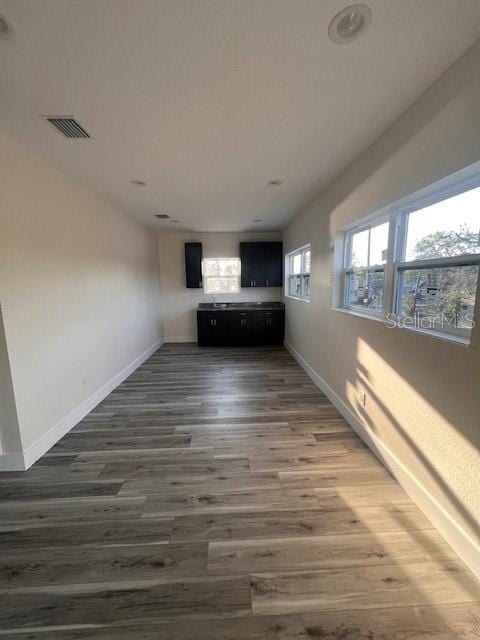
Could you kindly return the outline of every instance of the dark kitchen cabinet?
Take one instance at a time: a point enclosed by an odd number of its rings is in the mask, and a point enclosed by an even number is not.
[[[223,314],[216,312],[212,313],[204,312],[197,312],[198,345],[203,346],[224,346],[229,344],[231,333],[231,314]]]
[[[240,244],[241,274],[241,287],[274,287],[282,286],[283,262],[282,242],[246,242]]]
[[[265,282],[265,280],[264,265],[261,247],[257,246],[261,243],[255,242],[240,242],[240,261],[242,266],[241,275],[241,287],[255,287],[254,281],[256,280],[261,283],[262,277]]]
[[[202,256],[203,258],[202,244],[198,242],[185,243],[185,263],[186,285],[187,288],[203,288],[202,275]]]
[[[284,336],[284,309],[269,311],[263,311],[250,310],[246,311],[236,310],[223,312],[203,310],[197,311],[198,345],[203,346],[247,346],[283,344]]]
[[[262,323],[257,312],[231,312],[232,317],[231,322],[231,337],[232,343],[241,346],[252,346],[262,344]]]
[[[253,259],[251,273],[253,280],[253,287],[266,287],[266,250],[265,243],[252,243],[252,255]]]
[[[281,242],[270,242],[266,244],[266,254],[265,267],[266,271],[265,275],[267,287],[281,287],[283,283],[283,246]]]
[[[264,312],[262,315],[262,322],[260,330],[260,340],[262,344],[283,344],[284,338],[284,311],[274,311],[270,312]]]

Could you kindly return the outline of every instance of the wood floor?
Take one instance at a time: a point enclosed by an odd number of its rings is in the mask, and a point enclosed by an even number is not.
[[[415,640],[480,639],[480,586],[424,516],[378,462],[284,349],[201,349],[194,345],[165,345],[27,472],[0,475],[0,636],[22,640],[310,640]]]

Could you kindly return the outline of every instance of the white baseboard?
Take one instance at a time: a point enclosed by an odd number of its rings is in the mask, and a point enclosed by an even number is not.
[[[26,470],[43,455],[79,422],[103,400],[120,384],[153,354],[159,348],[164,344],[164,339],[160,339],[102,386],[71,412],[63,418],[46,433],[23,452],[9,453],[0,456],[0,471],[7,471]]]
[[[15,452],[11,453],[4,453],[0,455],[0,472],[5,471],[21,471],[25,470],[24,461],[24,457],[23,453]]]
[[[328,398],[355,431],[396,479],[400,485],[474,574],[480,580],[480,546],[454,519],[427,489],[412,473],[398,457],[359,418],[345,402],[294,348],[291,344],[286,341],[285,347],[312,380]]]
[[[196,343],[197,341],[197,337],[195,336],[172,336],[170,337],[166,336],[165,339],[165,343]]]

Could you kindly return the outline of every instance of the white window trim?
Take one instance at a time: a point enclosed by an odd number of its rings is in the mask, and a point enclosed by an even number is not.
[[[391,215],[384,211],[365,218],[358,223],[345,229],[343,232],[342,270],[340,306],[344,309],[374,317],[381,317],[386,314],[385,309],[385,294],[384,297],[382,310],[363,308],[346,304],[346,292],[345,287],[346,277],[348,273],[371,271],[383,271],[385,275],[385,284],[387,279],[388,254],[386,264],[373,265],[366,267],[350,267],[344,266],[350,262],[351,254],[351,239],[353,235],[360,232],[389,221]]]
[[[311,255],[311,245],[308,243],[285,254],[285,267],[284,290],[285,297],[294,300],[305,303],[310,303],[310,297],[303,296],[295,296],[289,293],[290,276],[293,275],[301,276],[310,275],[311,271],[305,271],[304,268],[305,252],[310,250],[310,257]],[[298,274],[290,274],[290,266],[291,258],[297,254],[301,254],[301,272]],[[302,293],[303,291],[303,276],[302,278]]]
[[[338,232],[335,237],[333,276],[333,292],[332,309],[355,316],[378,321],[391,328],[391,321],[403,318],[398,313],[400,276],[401,272],[410,269],[471,265],[480,265],[480,254],[470,254],[459,256],[405,262],[407,220],[410,213],[480,186],[480,162],[476,164],[370,215]],[[382,311],[366,309],[346,304],[345,299],[345,284],[347,271],[355,271],[355,268],[346,267],[349,249],[348,240],[354,233],[387,221],[390,221],[388,247],[386,264],[361,269],[362,271],[384,268],[385,279]],[[475,325],[472,330],[444,327],[438,329],[409,326],[395,327],[395,329],[410,331],[469,346],[480,347],[480,273],[479,273],[474,313]]]
[[[241,269],[240,258],[236,257],[217,257],[213,258],[204,258],[201,265],[202,271],[203,288],[204,294],[211,296],[226,295],[234,295],[240,293],[241,273]],[[208,261],[220,261],[223,260],[234,260],[238,261],[240,267],[239,272],[236,276],[207,276],[206,274],[205,263]],[[208,286],[208,280],[215,278],[222,278],[220,277],[236,280],[236,287],[234,291],[219,291],[211,292],[207,290]]]

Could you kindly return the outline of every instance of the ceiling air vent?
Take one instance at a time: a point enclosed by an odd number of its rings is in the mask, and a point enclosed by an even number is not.
[[[170,217],[169,215],[165,214],[155,214],[155,217],[159,219],[169,219]]]
[[[46,116],[46,120],[59,130],[66,138],[92,138],[89,134],[74,118],[66,116]]]

